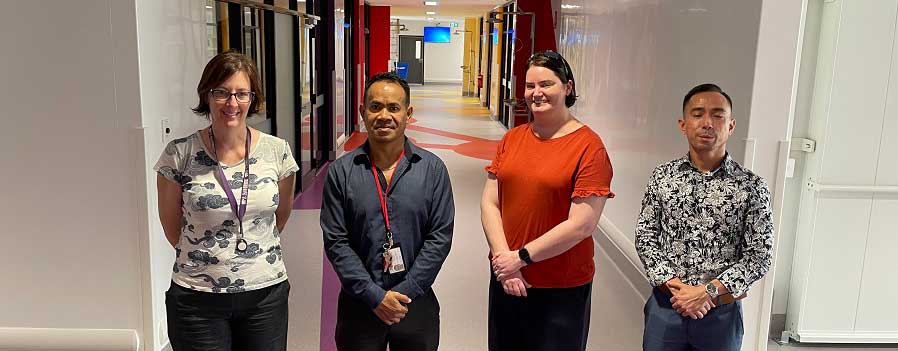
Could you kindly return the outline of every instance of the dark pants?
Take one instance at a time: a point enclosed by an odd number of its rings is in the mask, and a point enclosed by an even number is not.
[[[166,293],[166,306],[169,337],[173,351],[192,350],[213,350],[217,351],[244,350],[281,351],[286,349],[288,317],[288,299],[290,284],[286,281],[261,289],[237,293],[208,293],[185,288],[173,283]]]
[[[719,306],[712,309],[701,319],[694,320],[690,317],[683,317],[672,308],[669,296],[655,288],[644,309],[645,319],[645,325],[643,343],[643,351],[676,351],[697,350],[720,351],[737,351],[741,350],[743,331],[741,301]]]
[[[493,278],[489,288],[489,331],[488,342],[490,351],[504,351],[508,350],[521,351],[583,351],[586,347],[590,320],[591,298],[591,283],[571,288],[527,288],[528,297],[518,297],[506,294],[501,284]]]
[[[364,303],[341,291],[338,302],[338,312],[335,339],[338,351],[385,351],[388,344],[391,351],[436,351],[439,343],[439,317],[440,307],[433,290],[429,288],[427,292],[413,300],[408,306],[408,313],[400,322],[391,326],[386,324],[378,318],[371,308]]]

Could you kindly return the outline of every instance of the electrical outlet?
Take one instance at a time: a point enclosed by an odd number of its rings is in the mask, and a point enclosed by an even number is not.
[[[171,140],[172,132],[169,119],[165,118],[164,117],[161,121],[162,140],[163,144],[166,144]]]
[[[794,177],[795,165],[795,159],[791,158],[790,157],[787,161],[786,168],[786,178],[792,178]]]

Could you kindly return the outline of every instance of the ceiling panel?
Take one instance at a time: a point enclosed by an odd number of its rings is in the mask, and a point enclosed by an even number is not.
[[[390,13],[391,16],[411,17],[417,17],[421,19],[428,17],[434,17],[438,20],[443,19],[481,16],[493,8],[506,2],[505,0],[439,0],[439,6],[424,6],[423,0],[368,0],[369,4],[374,5],[384,5],[391,6]],[[437,15],[426,15],[425,11],[435,11]]]

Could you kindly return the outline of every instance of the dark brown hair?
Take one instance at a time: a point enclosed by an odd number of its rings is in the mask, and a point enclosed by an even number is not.
[[[528,69],[534,66],[543,67],[553,71],[557,77],[561,80],[562,84],[566,84],[570,80],[572,84],[572,90],[570,94],[566,95],[565,100],[565,105],[569,107],[573,106],[577,98],[576,89],[576,84],[570,67],[566,60],[559,54],[550,50],[539,52],[534,54],[528,59],[527,68]]]
[[[247,116],[253,115],[264,110],[264,98],[261,88],[261,84],[257,69],[254,63],[246,56],[238,52],[230,51],[229,52],[221,53],[212,58],[206,66],[204,70],[200,81],[197,87],[197,91],[199,102],[197,106],[191,109],[194,113],[208,117],[210,113],[209,100],[210,91],[218,86],[238,72],[244,72],[248,77],[250,84],[250,89],[254,93],[254,97],[250,105]]]

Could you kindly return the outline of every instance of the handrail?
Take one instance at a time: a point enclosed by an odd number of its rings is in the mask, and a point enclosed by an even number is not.
[[[859,193],[857,192],[866,193],[898,194],[898,186],[869,186],[847,185],[843,185],[821,184],[811,180],[807,184],[809,190],[817,192],[826,192]]]
[[[313,28],[322,18],[318,16],[309,14],[272,5],[248,0],[215,0],[219,2],[231,3],[264,10],[268,10],[279,13],[310,19],[313,21],[306,21],[306,25]]]

